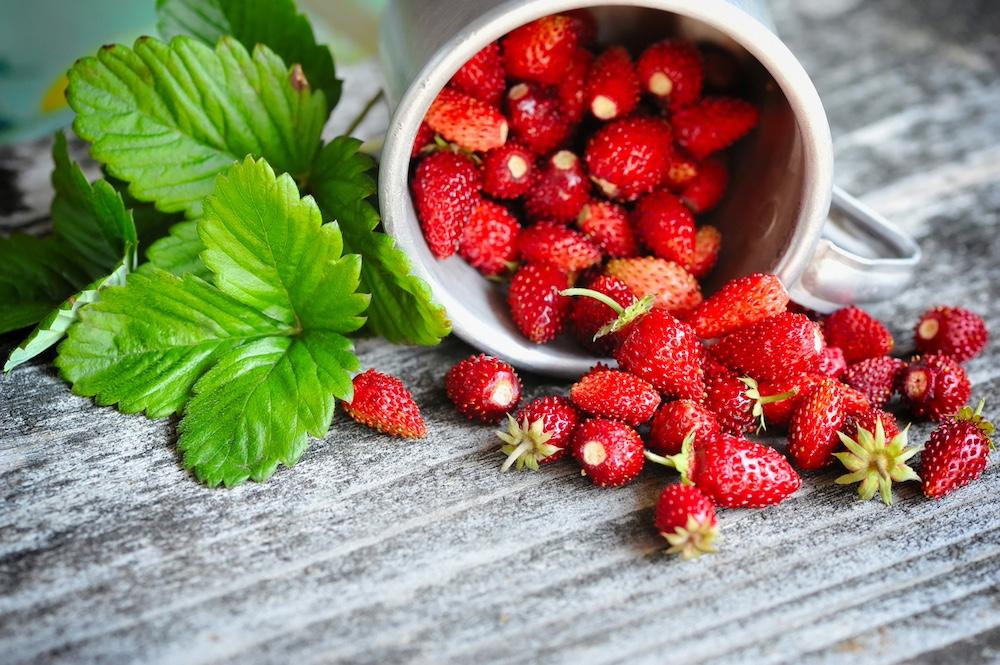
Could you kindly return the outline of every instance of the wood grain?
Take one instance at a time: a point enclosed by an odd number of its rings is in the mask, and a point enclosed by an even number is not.
[[[772,510],[722,512],[722,552],[692,564],[667,558],[651,525],[651,505],[671,474],[654,469],[621,491],[595,490],[568,461],[536,474],[501,474],[492,429],[468,424],[453,412],[440,387],[443,370],[471,350],[455,340],[434,349],[408,349],[368,340],[359,345],[362,363],[402,376],[421,405],[432,431],[424,442],[402,442],[381,437],[339,416],[328,439],[313,444],[295,468],[279,470],[269,482],[224,491],[203,489],[181,469],[174,446],[174,423],[123,415],[72,395],[45,359],[0,378],[0,663],[235,663],[340,662],[497,663],[834,662],[986,663],[1000,660],[1000,473],[993,464],[979,482],[938,502],[926,501],[915,484],[900,488],[894,508],[856,501],[851,491],[833,484],[834,471],[810,476],[792,499]],[[961,303],[983,314],[991,330],[1000,331],[1000,23],[1000,12],[990,0],[909,2],[905,0],[774,3],[779,30],[814,78],[827,106],[835,138],[838,182],[920,237],[926,257],[920,277],[900,298],[873,309],[889,324],[904,350],[917,315],[932,303]],[[47,143],[0,148],[4,228],[42,231],[49,197]],[[1000,404],[1000,345],[993,341],[984,355],[968,364],[977,396]],[[377,83],[368,66],[346,71],[362,102]],[[567,389],[526,376],[530,396]],[[913,439],[923,440],[931,428],[913,427]],[[345,109],[333,122],[345,126],[351,113]],[[384,114],[363,130],[373,136]]]

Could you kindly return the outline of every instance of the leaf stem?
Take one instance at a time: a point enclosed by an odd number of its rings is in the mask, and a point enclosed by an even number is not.
[[[611,308],[616,314],[621,315],[625,311],[623,307],[608,295],[591,289],[573,287],[560,291],[560,295],[565,296],[586,296],[595,299]]]
[[[365,119],[378,102],[382,100],[384,96],[384,91],[380,89],[374,96],[370,98],[357,117],[356,116],[345,131],[344,134],[349,136],[353,134]]]

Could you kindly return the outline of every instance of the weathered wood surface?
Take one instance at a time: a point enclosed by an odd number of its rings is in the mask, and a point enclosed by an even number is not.
[[[228,490],[205,490],[179,468],[173,423],[126,416],[71,395],[49,364],[39,361],[0,380],[0,662],[220,662],[540,662],[880,662],[975,663],[1000,661],[1000,473],[994,463],[979,482],[939,502],[924,501],[913,484],[899,490],[894,508],[856,501],[850,491],[832,484],[833,471],[810,477],[792,501],[765,511],[724,511],[722,552],[692,564],[665,558],[651,524],[651,505],[670,474],[651,471],[631,487],[615,491],[593,489],[568,462],[535,474],[500,474],[491,428],[466,425],[447,404],[440,387],[443,370],[470,350],[454,340],[437,349],[404,349],[373,341],[360,344],[362,363],[404,376],[427,416],[432,432],[424,442],[384,439],[339,417],[328,439],[313,444],[296,468],[279,470],[271,481]],[[905,347],[915,317],[930,303],[962,303],[984,314],[995,335],[1000,329],[1000,110],[1000,8],[991,0],[911,2],[907,0],[798,2],[784,0],[775,6],[780,31],[811,72],[827,105],[837,144],[838,181],[920,237],[927,257],[919,280],[895,301],[876,308]],[[7,226],[41,228],[48,199],[44,144],[0,149],[0,207]],[[976,394],[1000,406],[1000,346],[994,341],[985,356],[968,364]],[[534,379],[528,389],[532,396],[554,388]],[[912,434],[921,441],[930,429],[922,424]]]

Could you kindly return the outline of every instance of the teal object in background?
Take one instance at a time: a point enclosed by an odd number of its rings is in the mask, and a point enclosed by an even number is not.
[[[36,138],[70,124],[72,116],[64,101],[65,72],[77,58],[90,54],[106,43],[132,43],[136,37],[145,34],[156,35],[155,0],[0,0],[0,144]],[[329,44],[340,66],[375,54],[378,17],[386,0],[298,0],[300,10],[310,17],[318,41]],[[265,2],[269,0],[247,0],[247,2]]]

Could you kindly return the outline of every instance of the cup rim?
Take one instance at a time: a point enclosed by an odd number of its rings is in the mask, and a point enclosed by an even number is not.
[[[378,182],[383,228],[409,256],[415,273],[428,283],[435,299],[447,311],[455,335],[470,344],[520,367],[552,376],[575,377],[602,359],[550,345],[540,345],[526,353],[524,345],[506,344],[495,335],[487,335],[461,301],[451,295],[446,285],[428,268],[419,251],[423,239],[408,190],[408,176],[412,144],[427,109],[454,73],[486,44],[535,19],[569,10],[599,6],[632,6],[666,11],[697,20],[726,34],[760,62],[781,89],[795,116],[798,130],[802,135],[804,174],[799,218],[786,250],[772,270],[789,290],[806,270],[818,245],[831,202],[833,179],[833,146],[828,120],[816,88],[798,59],[770,28],[727,0],[703,0],[697,4],[686,0],[509,0],[482,14],[444,44],[430,57],[395,105],[382,151]]]

